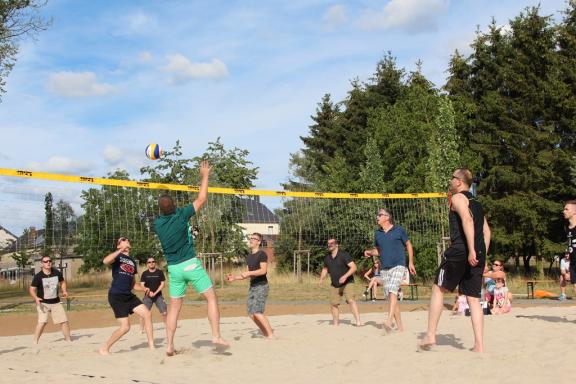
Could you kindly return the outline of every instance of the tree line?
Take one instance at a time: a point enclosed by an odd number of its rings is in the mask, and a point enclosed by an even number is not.
[[[290,190],[400,193],[445,191],[451,171],[458,166],[467,166],[477,177],[477,192],[485,208],[493,233],[490,257],[513,258],[517,267],[529,274],[531,259],[536,258],[540,265],[563,251],[564,223],[561,214],[563,201],[576,197],[576,168],[574,164],[576,134],[576,1],[569,0],[559,20],[541,13],[539,7],[526,8],[502,27],[493,19],[484,31],[478,29],[469,54],[455,52],[449,57],[446,83],[438,87],[425,77],[419,61],[412,72],[399,67],[390,51],[377,63],[375,72],[367,81],[353,80],[345,100],[335,101],[328,93],[320,100],[307,135],[301,137],[302,149],[290,157],[290,180],[283,186]],[[5,77],[14,64],[18,37],[37,33],[49,25],[35,13],[43,2],[3,1],[0,5],[2,20],[0,39],[0,93],[3,89]],[[80,226],[99,229],[79,239],[78,251],[84,253],[88,269],[97,267],[96,249],[99,257],[111,246],[100,243],[103,234],[116,235],[122,228],[100,223],[110,207],[100,203],[107,198],[121,200],[129,198],[126,191],[104,187],[83,193],[85,213],[77,219]],[[219,141],[210,144],[206,154],[215,164],[215,184],[236,188],[251,188],[258,169],[245,159],[249,152],[237,148],[227,151]],[[195,166],[200,157],[185,160],[178,142],[173,150],[151,167],[142,168],[141,173],[148,181],[193,184],[197,181]],[[208,250],[238,245],[237,211],[223,209],[206,213],[201,240]],[[288,250],[303,239],[300,228],[278,242],[278,252],[283,250],[286,264],[291,256]],[[141,224],[145,218],[139,206],[149,204],[151,194],[142,192],[134,205],[134,214],[128,221]],[[370,243],[371,229],[359,217],[348,224],[355,229],[362,228],[364,242]],[[438,240],[422,232],[420,254],[428,252]],[[297,221],[289,201],[278,213],[285,222]],[[441,226],[443,207],[430,205],[430,213]],[[330,222],[338,222],[338,210],[332,210],[325,231],[331,231]],[[318,236],[305,240],[321,251]],[[420,217],[407,215],[405,219],[411,226],[419,221]],[[433,269],[433,262],[421,267],[426,275]],[[128,173],[120,171],[109,177],[128,178]],[[225,204],[232,208],[238,202],[230,197]],[[19,27],[10,31],[10,23]]]
[[[437,87],[422,74],[420,62],[411,73],[398,67],[392,53],[387,53],[377,65],[374,75],[367,82],[353,81],[345,100],[334,101],[328,93],[319,103],[307,136],[301,137],[303,148],[291,156],[292,178],[286,185],[288,189],[393,193],[446,191],[451,171],[458,166],[469,167],[477,177],[477,193],[485,208],[493,233],[490,257],[513,258],[517,267],[529,274],[531,258],[551,261],[563,251],[565,237],[561,212],[564,200],[576,197],[574,161],[576,133],[576,2],[569,1],[560,21],[541,14],[538,7],[527,8],[505,26],[500,26],[493,19],[486,31],[478,30],[467,56],[457,51],[450,57],[445,85]]]

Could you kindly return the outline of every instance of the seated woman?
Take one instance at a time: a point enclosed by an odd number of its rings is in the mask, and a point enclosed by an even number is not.
[[[491,270],[485,270],[483,275],[484,279],[485,291],[485,299],[488,303],[491,308],[492,306],[494,297],[493,293],[496,285],[495,280],[500,277],[505,280],[505,276],[503,264],[502,260],[495,260],[492,265]]]
[[[505,285],[505,280],[502,278],[496,278],[495,283],[496,283],[494,291],[494,299],[492,311],[492,315],[509,313],[511,310],[512,294],[508,290],[508,289]]]
[[[364,278],[368,280],[368,285],[364,294],[366,298],[371,291],[372,302],[376,300],[376,293],[378,285],[383,285],[383,283],[380,274],[380,264],[379,260],[376,260],[373,265],[371,269],[364,274]]]

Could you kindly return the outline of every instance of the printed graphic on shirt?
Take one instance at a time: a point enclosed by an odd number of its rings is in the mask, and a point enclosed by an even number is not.
[[[42,278],[43,292],[43,298],[46,299],[54,299],[58,297],[58,276],[54,276],[46,278]]]
[[[124,272],[129,275],[133,275],[135,272],[135,266],[131,259],[120,257],[120,270]]]

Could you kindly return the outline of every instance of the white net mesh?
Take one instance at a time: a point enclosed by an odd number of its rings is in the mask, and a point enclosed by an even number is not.
[[[411,195],[369,195],[314,193],[299,193],[211,188],[207,205],[189,222],[197,253],[222,255],[225,260],[233,260],[247,252],[246,234],[253,232],[262,233],[274,259],[280,267],[292,270],[295,251],[310,254],[311,265],[300,265],[300,269],[317,271],[328,238],[337,238],[343,248],[360,260],[364,249],[372,246],[378,208],[385,208],[393,214],[395,222],[405,228],[415,248],[418,268],[434,268],[437,260],[437,245],[447,233],[447,209],[445,197],[439,194]],[[7,235],[0,239],[0,246],[5,252],[25,248],[41,251],[78,255],[84,259],[84,269],[101,268],[101,258],[113,249],[116,239],[122,236],[130,238],[133,246],[132,255],[141,261],[150,255],[161,257],[161,249],[152,227],[154,218],[158,217],[157,198],[166,192],[174,198],[179,207],[195,200],[197,189],[193,187],[149,184],[122,180],[80,178],[46,174],[15,174],[19,171],[5,170],[0,179],[0,225],[16,237],[15,242]]]

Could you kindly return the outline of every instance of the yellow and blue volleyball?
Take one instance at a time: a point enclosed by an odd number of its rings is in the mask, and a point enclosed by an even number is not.
[[[158,144],[151,144],[146,147],[146,148],[145,152],[147,157],[152,160],[156,160],[163,156],[163,151],[161,148]]]

